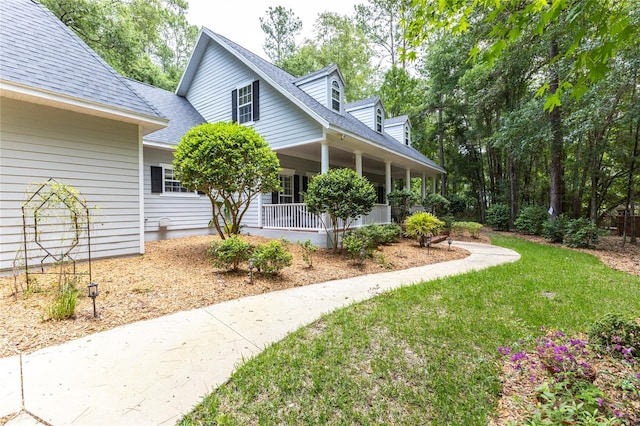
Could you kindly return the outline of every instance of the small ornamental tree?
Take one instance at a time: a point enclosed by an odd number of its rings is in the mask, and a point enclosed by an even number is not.
[[[364,177],[359,176],[353,169],[333,169],[325,173],[312,178],[304,195],[305,204],[310,212],[321,217],[324,213],[328,214],[334,235],[331,239],[333,250],[338,252],[338,235],[341,242],[354,221],[360,216],[368,214],[372,209],[377,198],[376,190],[372,184]],[[339,228],[340,219],[343,223],[343,227]],[[322,220],[326,230],[328,225]]]
[[[183,186],[190,190],[197,190],[207,195],[212,205],[212,218],[210,225],[214,226],[221,238],[239,233],[241,221],[252,200],[260,194],[279,190],[279,174],[280,168],[278,159],[265,140],[252,128],[229,122],[220,122],[214,124],[206,123],[194,127],[186,133],[177,147],[174,157],[173,165],[175,174]]]

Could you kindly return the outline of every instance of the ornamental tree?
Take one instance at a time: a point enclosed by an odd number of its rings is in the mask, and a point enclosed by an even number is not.
[[[279,174],[280,168],[278,158],[264,139],[252,128],[229,122],[220,122],[215,124],[207,123],[196,126],[187,132],[178,145],[174,157],[173,165],[175,175],[187,189],[200,191],[209,197],[212,207],[212,219],[208,226],[214,226],[221,238],[239,233],[241,221],[252,200],[260,194],[279,190]]]
[[[360,216],[368,214],[372,209],[377,198],[375,188],[366,178],[358,175],[353,169],[333,169],[325,173],[312,178],[304,195],[305,204],[310,212],[319,216],[328,232],[327,224],[321,215],[326,213],[329,217],[332,229],[334,234],[331,238],[333,250],[338,252],[338,236],[341,236],[340,249],[345,235],[355,220]]]

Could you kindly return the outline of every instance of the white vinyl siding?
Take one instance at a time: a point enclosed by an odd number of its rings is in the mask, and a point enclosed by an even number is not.
[[[405,144],[405,129],[409,129],[409,137],[410,135],[410,125],[406,122],[399,122],[392,125],[385,124],[385,132],[396,140],[400,143]]]
[[[214,42],[211,42],[202,58],[186,97],[208,122],[228,121],[232,120],[231,97],[232,91],[248,81],[260,80],[260,119],[252,124],[253,128],[264,137],[273,148],[279,148],[309,140],[317,140],[323,137],[322,126],[290,100],[279,92],[248,67]]]
[[[307,82],[299,86],[303,90],[313,98],[323,105],[328,105],[327,88],[327,76],[322,76],[317,79]]]
[[[208,224],[212,216],[210,199],[205,195],[198,195],[194,192],[177,194],[167,193],[151,193],[151,166],[160,166],[170,164],[173,160],[173,151],[144,147],[144,193],[145,205],[144,209],[145,227],[145,239],[150,240],[158,239],[164,237],[156,234],[161,231],[173,233],[178,235],[187,231],[199,231],[190,233],[198,233],[205,234],[209,233]],[[164,229],[159,226],[160,220],[165,218],[169,219],[170,225]]]
[[[91,234],[91,252],[93,258],[97,258],[140,253],[143,249],[140,245],[139,155],[138,129],[136,125],[117,122],[63,110],[1,98],[0,133],[0,239],[2,243],[0,250],[0,269],[10,269],[17,250],[21,249],[22,233],[21,205],[26,199],[27,189],[35,182],[44,182],[50,178],[74,187],[82,194],[91,210],[90,214],[94,225]]]

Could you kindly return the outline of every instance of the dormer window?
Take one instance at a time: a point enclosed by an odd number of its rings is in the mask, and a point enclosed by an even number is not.
[[[241,124],[254,122],[259,120],[259,81],[257,80],[232,90],[232,121],[237,122]]]
[[[331,92],[331,105],[332,109],[338,112],[342,111],[341,110],[341,93],[340,86],[338,82],[334,80],[332,83]]]
[[[405,125],[404,128],[404,141],[405,145],[410,145],[410,129],[408,125]]]
[[[376,115],[375,119],[376,125],[376,131],[380,133],[384,132],[383,131],[383,116],[381,108],[377,108],[376,111]]]

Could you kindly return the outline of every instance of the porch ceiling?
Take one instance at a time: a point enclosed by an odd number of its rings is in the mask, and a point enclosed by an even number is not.
[[[355,168],[355,156],[354,151],[362,151],[363,172],[384,175],[385,171],[385,160],[391,161],[391,169],[392,179],[406,178],[406,168],[410,168],[412,177],[420,177],[424,174],[429,177],[438,176],[438,172],[419,162],[389,152],[356,139],[336,133],[327,133],[327,140],[329,147],[329,161],[331,167]],[[321,145],[320,141],[316,141],[291,147],[279,149],[275,152],[288,156],[301,158],[318,163],[318,170],[320,169]]]

